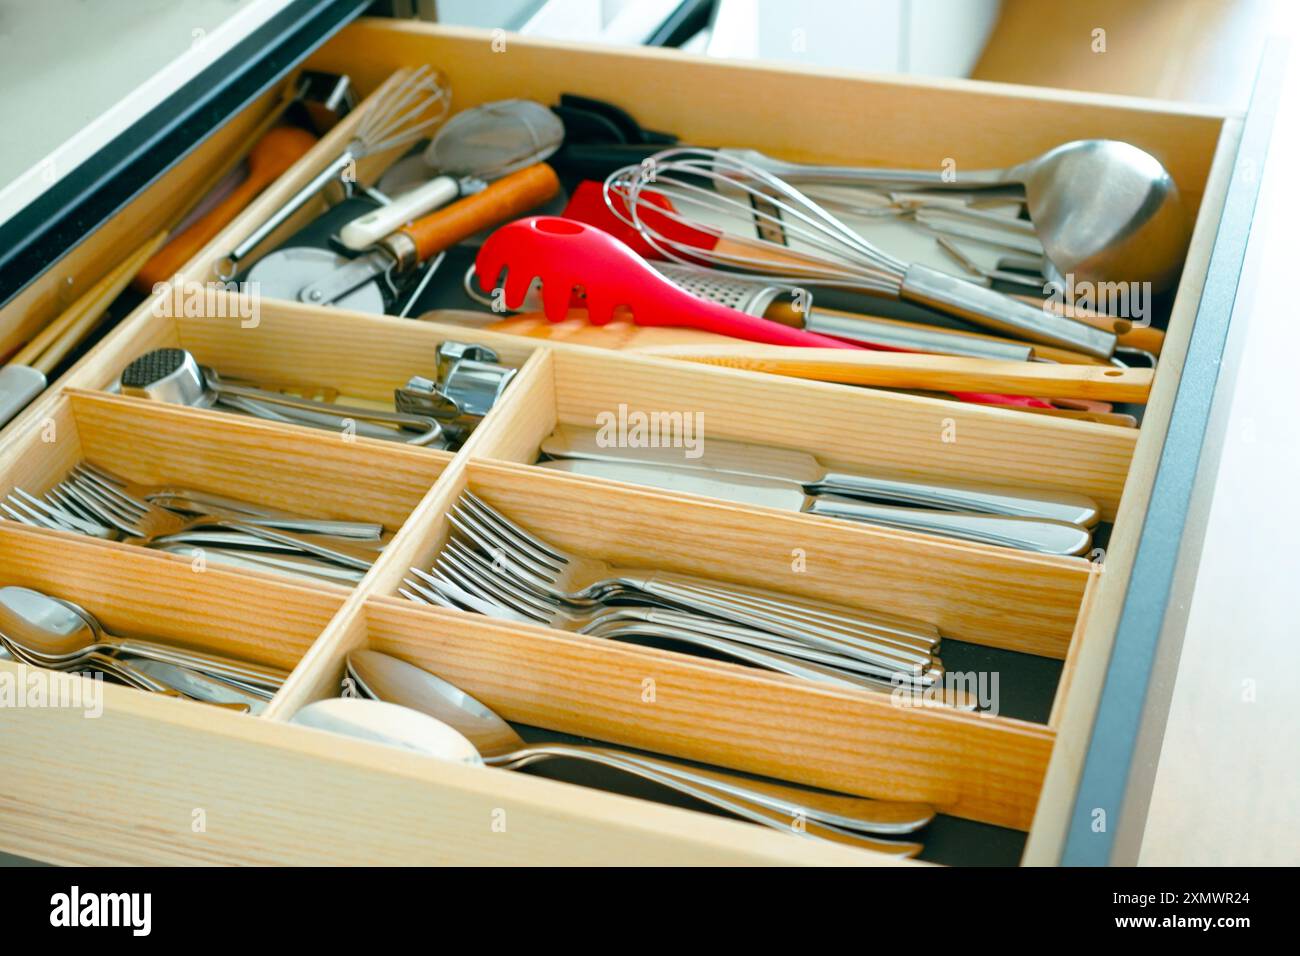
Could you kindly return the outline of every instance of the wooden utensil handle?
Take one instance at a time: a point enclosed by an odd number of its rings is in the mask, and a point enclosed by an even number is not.
[[[1148,397],[1154,370],[1004,361],[913,353],[845,352],[838,350],[760,346],[694,346],[684,345],[637,350],[648,354],[818,380],[860,385],[955,392],[989,392],[1048,397],[1098,399],[1106,401],[1144,403]]]
[[[417,261],[423,261],[484,229],[522,215],[552,198],[558,193],[560,185],[557,175],[549,165],[540,163],[509,175],[494,183],[478,194],[464,198],[430,215],[416,221],[395,235],[406,237],[412,247]],[[399,254],[398,259],[405,265],[406,256]],[[385,242],[391,243],[394,236]]]
[[[1163,346],[1165,331],[1149,326],[1136,326],[1131,319],[1121,318],[1103,314],[1091,309],[1073,306],[1067,311],[1059,302],[1048,301],[1032,296],[1014,295],[1013,297],[1035,306],[1044,306],[1055,314],[1068,316],[1097,328],[1116,333],[1120,345],[1143,350],[1158,356]]]
[[[168,281],[228,224],[236,218],[251,201],[292,166],[316,144],[316,138],[306,131],[292,127],[271,129],[251,150],[246,178],[215,206],[181,232],[173,237],[140,270],[132,284],[138,291],[150,293],[155,284]]]

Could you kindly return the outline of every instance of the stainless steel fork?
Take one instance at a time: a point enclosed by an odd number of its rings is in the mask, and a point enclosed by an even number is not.
[[[331,540],[328,544],[314,536],[250,524],[241,520],[213,516],[183,517],[147,501],[136,494],[138,487],[124,481],[117,486],[78,464],[58,487],[74,501],[121,531],[129,542],[150,546],[157,540],[202,528],[217,528],[240,531],[268,541],[349,567],[367,570],[377,556],[375,549],[341,540]]]
[[[601,605],[588,609],[570,609],[553,600],[514,582],[507,567],[498,562],[491,562],[470,547],[453,538],[448,541],[438,559],[437,567],[461,586],[544,622],[585,633],[593,633],[591,629],[609,625],[622,613],[626,621],[632,608],[643,613],[659,609],[659,605]],[[697,614],[685,608],[662,608],[658,623],[679,625],[697,634],[754,645],[763,649],[885,678],[901,671],[919,677],[919,669],[936,661],[931,654],[920,653],[882,652],[876,660],[866,661],[862,657],[812,646],[806,642]]]
[[[383,533],[383,526],[378,523],[310,518],[195,489],[172,485],[152,487],[135,485],[90,462],[84,461],[78,467],[121,489],[131,488],[132,494],[146,501],[166,507],[170,510],[226,517],[252,524],[305,533],[323,534],[365,540],[379,540]]]
[[[544,618],[519,610],[473,588],[473,582],[464,578],[453,580],[451,570],[427,572],[414,568],[410,570],[421,580],[403,579],[407,587],[398,591],[411,600],[476,612],[489,616],[532,623],[543,623],[589,636],[615,640],[666,640],[708,649],[747,664],[796,677],[858,689],[893,690],[886,668],[880,668],[876,677],[857,666],[857,662],[827,654],[821,662],[801,653],[806,649],[754,631],[659,608],[633,607],[607,608],[597,612],[572,614],[556,608],[550,616]],[[933,674],[917,679],[933,682]]]
[[[815,645],[837,653],[850,654],[871,661],[883,655],[904,655],[922,664],[938,649],[939,632],[924,622],[893,615],[865,611],[787,594],[662,571],[620,568],[598,559],[564,553],[535,537],[466,491],[449,516],[454,527],[495,562],[508,566],[512,577],[570,608],[586,609],[628,593],[643,600],[646,595],[682,607]]]

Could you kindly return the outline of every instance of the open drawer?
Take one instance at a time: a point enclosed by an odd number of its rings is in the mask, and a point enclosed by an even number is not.
[[[1131,141],[1165,162],[1195,216],[1195,229],[1140,430],[631,355],[446,325],[263,300],[253,324],[237,309],[189,313],[179,306],[185,283],[208,282],[220,256],[330,160],[328,138],[181,271],[181,287],[151,297],[0,436],[0,489],[43,493],[82,457],[141,481],[250,488],[265,504],[288,508],[308,493],[323,516],[381,521],[393,537],[356,586],[300,582],[242,567],[197,573],[187,557],[0,522],[0,580],[81,598],[111,626],[228,648],[234,640],[293,671],[262,716],[243,716],[109,686],[95,721],[69,709],[0,709],[0,799],[17,811],[0,817],[0,849],[59,862],[392,863],[891,863],[889,856],[775,833],[703,812],[696,805],[658,806],[665,793],[556,770],[557,778],[445,764],[291,724],[302,706],[339,693],[347,652],[368,646],[436,671],[518,724],[856,795],[931,803],[940,810],[920,859],[951,864],[1060,862],[1080,772],[1189,344],[1195,331],[1244,120],[1221,112],[1106,97],[731,64],[648,50],[603,50],[408,23],[366,19],[346,28],[307,60],[308,67],[349,74],[364,93],[377,89],[396,68],[432,63],[450,78],[457,109],[508,96],[552,102],[564,91],[603,97],[689,142],[749,146],[791,160],[930,168],[955,152],[967,168],[1006,166],[1071,138],[1104,137]],[[449,533],[449,510],[465,488],[557,546],[620,564],[646,564],[919,619],[943,632],[948,669],[998,677],[997,713],[902,705],[887,692],[842,689],[666,648],[609,642],[564,629],[418,605],[398,596],[412,567],[428,567]],[[539,444],[557,424],[583,424],[621,404],[702,412],[714,436],[811,450],[828,465],[871,469],[893,477],[967,479],[1084,492],[1097,500],[1110,536],[1093,558],[1044,556],[536,469]],[[520,371],[496,406],[455,454],[106,393],[125,365],[148,348],[183,348],[226,373],[304,383],[327,380],[349,398],[376,403],[434,362],[439,343],[479,341]],[[80,811],[109,801],[130,811],[151,839],[124,839]],[[168,619],[158,608],[173,593],[185,612]],[[236,609],[247,608],[248,633],[231,631]],[[0,678],[17,679],[19,665],[0,661]]]

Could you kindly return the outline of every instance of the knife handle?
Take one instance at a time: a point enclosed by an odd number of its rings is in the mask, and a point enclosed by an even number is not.
[[[926,532],[973,542],[1054,555],[1080,555],[1091,546],[1091,534],[1087,529],[1065,522],[1028,518],[921,509],[883,505],[830,495],[814,497],[806,511],[811,514],[858,521],[911,531]]]
[[[1007,489],[989,485],[939,483],[868,476],[850,473],[830,472],[806,488],[815,494],[827,493],[854,498],[864,498],[932,509],[1051,520],[1091,528],[1100,518],[1099,505],[1089,497],[1075,493],[1027,488]]]
[[[483,230],[523,215],[551,199],[559,192],[560,185],[557,175],[546,163],[537,163],[498,180],[480,192],[461,199],[404,227],[384,240],[383,244],[404,270],[423,261]]]

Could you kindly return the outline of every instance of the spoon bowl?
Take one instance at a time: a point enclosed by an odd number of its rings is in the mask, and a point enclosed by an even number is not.
[[[41,656],[58,659],[75,657],[100,648],[96,631],[86,619],[63,602],[35,590],[16,586],[0,587],[0,630],[13,641]]]
[[[482,756],[467,738],[449,725],[425,714],[397,704],[362,698],[331,698],[311,703],[298,710],[290,722],[304,726],[391,746],[444,760],[478,766],[483,764]]]

